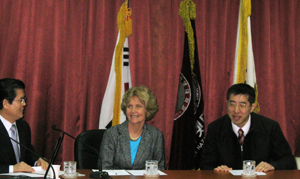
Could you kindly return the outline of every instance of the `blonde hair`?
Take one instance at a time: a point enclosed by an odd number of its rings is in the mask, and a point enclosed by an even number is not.
[[[123,96],[123,97],[121,105],[121,109],[126,116],[126,110],[127,106],[129,103],[131,98],[134,97],[138,97],[139,101],[143,104],[145,105],[146,113],[146,121],[150,121],[155,115],[158,111],[159,109],[157,104],[157,100],[153,93],[145,86],[144,85],[140,85],[140,86],[130,88],[128,91],[127,90]]]

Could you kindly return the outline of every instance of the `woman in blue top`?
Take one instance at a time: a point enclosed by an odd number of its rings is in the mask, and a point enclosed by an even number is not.
[[[158,110],[157,100],[152,92],[145,86],[141,85],[141,86],[131,88],[124,94],[121,105],[122,110],[128,119],[121,124],[109,128],[104,134],[101,146],[100,153],[102,161],[102,169],[145,169],[145,160],[158,160],[158,170],[165,170],[164,147],[163,133],[155,127],[149,125],[144,122],[150,120],[154,117]]]

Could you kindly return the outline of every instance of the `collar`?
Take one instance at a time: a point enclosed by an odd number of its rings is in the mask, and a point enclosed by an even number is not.
[[[14,124],[16,125],[16,122],[12,123],[7,120],[1,115],[0,114],[0,119],[7,131],[10,131],[10,129],[13,123]]]
[[[242,129],[244,132],[244,136],[246,136],[250,129],[251,123],[251,114],[249,114],[249,119],[246,124],[242,127]],[[237,136],[239,136],[238,130],[241,128],[239,127],[232,122],[231,121],[233,131],[234,131]]]

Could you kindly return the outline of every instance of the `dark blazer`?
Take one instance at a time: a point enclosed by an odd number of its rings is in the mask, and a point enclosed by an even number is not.
[[[135,159],[135,160],[132,166],[131,163],[130,140],[129,133],[127,128],[128,124],[128,120],[122,123],[122,124],[114,126],[108,129],[104,134],[103,139],[101,144],[100,153],[102,161],[102,169],[145,169],[145,160],[158,160],[158,166],[159,170],[165,170],[164,145],[163,133],[156,128],[145,123],[143,127],[143,131],[142,136]]]
[[[8,173],[9,171],[9,165],[14,165],[17,163],[11,141],[8,137],[1,133],[0,134],[0,173]],[[20,143],[24,145],[32,150],[34,150],[33,146],[31,144],[31,131],[29,126],[27,122],[21,119],[16,121],[16,124],[18,129],[19,139]],[[35,162],[36,161],[37,161],[39,157],[34,154],[26,149],[24,147],[20,146],[21,156],[21,161],[23,161],[29,165],[33,166]],[[8,135],[8,133],[0,119],[0,131]]]
[[[241,148],[237,136],[233,131],[231,121],[228,115],[226,115],[209,124],[200,161],[200,169],[211,170],[221,165],[226,165],[234,169],[242,169],[242,160],[255,160],[257,165],[262,161],[270,163],[277,170],[295,169],[296,167],[295,159],[291,152],[291,149],[283,134],[279,125],[276,121],[254,113],[251,113],[251,125],[248,134],[245,136],[243,148],[243,152],[241,152]]]

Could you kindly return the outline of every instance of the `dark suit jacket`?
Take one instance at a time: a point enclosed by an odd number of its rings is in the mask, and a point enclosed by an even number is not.
[[[211,170],[221,165],[226,165],[235,169],[242,169],[242,160],[255,160],[257,165],[262,161],[270,163],[277,170],[295,169],[296,167],[295,159],[291,152],[290,147],[283,134],[278,123],[275,121],[260,115],[251,112],[251,124],[250,129],[244,140],[243,151],[241,153],[241,148],[237,137],[232,128],[231,121],[228,115],[226,115],[215,121],[209,124],[206,137],[203,148],[203,151],[200,162],[200,169],[206,169]]]
[[[9,165],[14,165],[16,164],[16,160],[14,152],[11,141],[8,137],[1,133],[0,134],[0,173],[8,173],[9,171]],[[27,122],[21,119],[16,121],[16,124],[18,129],[19,139],[20,143],[24,145],[32,150],[34,150],[33,146],[31,144],[31,131],[29,126]],[[39,157],[34,154],[26,149],[24,147],[20,146],[21,156],[21,161],[23,161],[28,164],[32,166],[34,165],[35,161],[37,161]],[[8,135],[8,133],[0,119],[0,131]]]
[[[100,153],[102,161],[102,169],[145,169],[145,160],[158,160],[158,166],[159,170],[165,169],[164,146],[163,133],[156,128],[145,123],[143,127],[143,131],[142,136],[135,159],[135,160],[132,166],[131,163],[130,140],[129,133],[127,128],[128,124],[128,120],[122,123],[122,124],[114,126],[108,129],[104,134],[103,139],[101,145]]]

